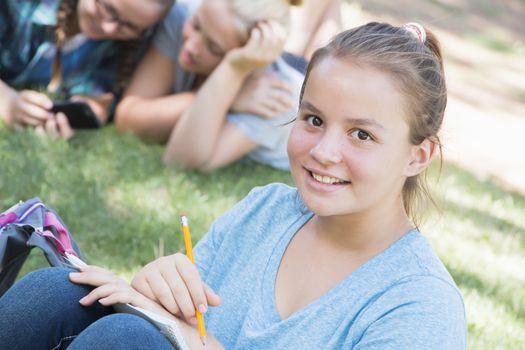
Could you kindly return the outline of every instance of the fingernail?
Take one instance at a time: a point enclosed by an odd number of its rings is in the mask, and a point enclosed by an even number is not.
[[[191,317],[189,321],[190,321],[191,324],[196,325],[197,323],[196,317]]]
[[[77,272],[72,272],[68,274],[70,275],[69,276],[74,278],[79,276],[81,274]]]
[[[207,309],[205,305],[204,304],[200,304],[199,306],[198,304],[198,310],[201,314],[206,313]]]

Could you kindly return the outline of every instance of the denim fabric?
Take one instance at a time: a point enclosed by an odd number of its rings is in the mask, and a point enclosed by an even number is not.
[[[68,273],[72,271],[64,268],[48,268],[29,273],[8,290],[0,300],[0,349],[22,349],[54,349],[173,349],[169,341],[148,322],[136,316],[124,314],[114,314],[111,308],[103,307],[98,303],[90,307],[84,307],[77,302],[89,292],[92,288],[71,283],[68,278]]]
[[[160,350],[173,350],[174,348],[168,340],[149,322],[137,316],[128,314],[113,314],[102,318],[91,325],[77,336],[71,345],[67,350],[93,349],[102,350],[106,349],[111,350],[143,349]]]

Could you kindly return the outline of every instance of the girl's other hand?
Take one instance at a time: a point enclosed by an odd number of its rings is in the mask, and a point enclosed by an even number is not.
[[[108,92],[103,94],[94,96],[80,95],[75,95],[70,98],[71,101],[75,101],[84,102],[88,104],[101,123],[104,124],[106,123],[109,117],[109,112],[112,104],[115,97],[112,93]]]
[[[60,112],[53,116],[55,117],[50,118],[42,125],[37,126],[35,129],[36,133],[42,135],[46,135],[56,139],[61,138],[66,140],[71,138],[75,133],[71,127],[67,118],[64,113]]]
[[[147,309],[151,307],[149,300],[131,287],[128,283],[111,272],[103,268],[95,266],[86,266],[80,268],[80,272],[73,272],[69,274],[70,280],[75,283],[89,285],[97,287],[79,301],[82,305],[87,306],[91,305],[97,301],[104,306],[108,306],[120,303],[127,303]]]
[[[10,108],[11,122],[14,126],[33,126],[44,125],[48,120],[53,118],[54,113],[50,112],[53,105],[52,100],[47,95],[31,90],[23,90],[16,93],[11,100]]]
[[[249,113],[261,116],[265,118],[274,118],[279,116],[290,109],[293,105],[292,95],[293,91],[292,86],[274,73],[258,70],[249,75],[244,82],[230,109],[235,112]]]
[[[202,313],[207,311],[208,306],[216,306],[220,304],[220,298],[212,289],[202,282],[201,278],[196,268],[186,256],[180,253],[160,258],[150,263],[137,273],[133,279],[131,284],[133,288],[150,299],[160,304],[171,313],[179,317],[183,317],[188,322],[196,325],[195,312],[196,308]]]
[[[228,52],[225,58],[232,66],[242,71],[251,72],[256,69],[265,67],[273,62],[280,56],[283,51],[284,44],[286,39],[286,29],[276,21],[261,21],[251,30],[248,42],[242,47],[234,49]]]

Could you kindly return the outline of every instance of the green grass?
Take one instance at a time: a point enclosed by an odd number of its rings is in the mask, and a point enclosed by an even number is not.
[[[0,157],[2,168],[0,175],[0,210],[7,208],[16,202],[38,196],[50,207],[54,208],[66,223],[89,261],[109,268],[129,278],[144,264],[158,255],[159,240],[163,240],[166,254],[177,251],[183,247],[177,215],[182,212],[189,214],[194,240],[200,238],[214,219],[247,194],[252,187],[276,181],[292,183],[287,173],[260,166],[238,164],[210,174],[203,174],[160,165],[162,146],[147,145],[128,135],[117,134],[112,127],[93,133],[81,133],[70,142],[54,141],[39,137],[28,131],[16,132],[0,127]],[[438,184],[432,186],[442,212],[430,214],[421,227],[454,277],[464,295],[469,325],[469,349],[522,349],[525,342],[525,229],[525,198],[506,192],[489,181],[480,181],[469,173],[446,163]],[[35,250],[24,267],[23,273],[47,264],[40,253]],[[437,165],[430,171],[430,183],[437,179]]]
[[[497,37],[493,34],[484,33],[480,32],[468,32],[463,35],[465,40],[494,51],[499,52],[504,54],[523,55],[524,51],[523,48],[523,44],[520,44],[517,40],[514,44],[512,43]]]

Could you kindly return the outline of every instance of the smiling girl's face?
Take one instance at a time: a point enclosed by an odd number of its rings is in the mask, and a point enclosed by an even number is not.
[[[294,180],[307,207],[320,216],[347,215],[372,212],[376,215],[402,207],[402,189],[406,178],[422,171],[413,167],[419,155],[418,147],[409,143],[409,127],[407,121],[405,100],[392,78],[387,74],[365,65],[357,66],[350,61],[331,57],[323,58],[312,70],[306,83],[298,115],[288,142],[288,151]]]
[[[162,2],[151,0],[80,0],[77,7],[77,11],[80,30],[88,37],[95,40],[103,40],[107,39],[120,40],[127,40],[139,38],[151,27],[165,15],[169,8]]]
[[[233,13],[229,7],[229,3],[224,0],[205,0],[198,8],[193,16],[188,19],[184,25],[183,30],[183,46],[180,51],[178,58],[179,63],[183,69],[197,74],[208,75],[215,69],[229,50],[242,46],[244,44],[238,37],[235,26],[236,19]]]

